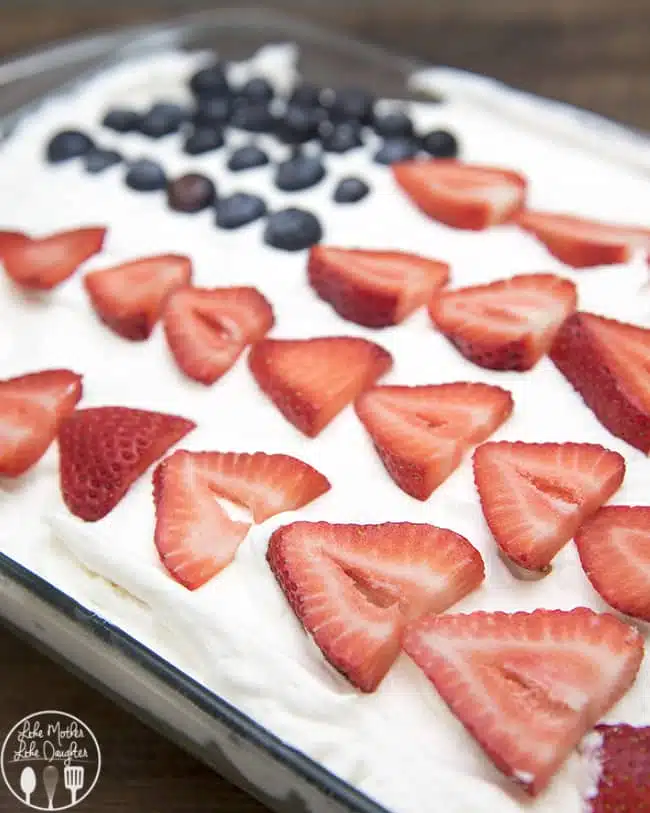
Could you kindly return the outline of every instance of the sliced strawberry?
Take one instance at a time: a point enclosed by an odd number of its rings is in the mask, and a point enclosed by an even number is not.
[[[524,206],[527,184],[526,178],[516,172],[500,168],[466,164],[454,160],[436,159],[414,160],[393,164],[391,168],[398,184],[421,210],[434,219],[453,227],[462,229],[481,230],[504,222],[512,218]]]
[[[276,530],[270,539],[267,556],[270,565],[294,612],[329,662],[363,692],[375,690],[399,654],[404,625],[426,612],[442,612],[476,588],[485,577],[481,556],[465,538],[451,531],[424,524],[388,523],[377,525],[334,525],[324,522],[297,522]]]
[[[428,302],[434,294],[449,281],[449,267],[444,263],[408,253],[395,251],[374,251],[315,246],[310,251],[308,266],[309,283],[321,298],[332,305],[335,311],[345,319],[369,327],[383,327],[400,323],[414,311]]]
[[[594,444],[568,443],[552,443],[490,442],[479,447],[474,454],[474,476],[485,518],[498,546],[507,559],[528,571],[549,572],[551,560],[574,535],[579,526],[617,491],[625,476],[625,461],[621,455]]]
[[[424,500],[456,469],[468,448],[487,439],[512,413],[513,403],[510,393],[498,387],[480,383],[463,383],[411,387],[403,386],[380,386],[367,391],[358,398],[355,407],[358,415],[372,439],[376,449],[387,471],[401,489],[417,499]]]
[[[27,288],[50,290],[71,276],[82,263],[101,250],[106,232],[104,227],[87,227],[57,233],[47,237],[35,238],[10,237],[0,249],[0,253],[6,272],[15,283]]]
[[[601,724],[586,736],[579,747],[583,758],[583,773],[587,780],[583,800],[583,813],[647,813],[650,809],[650,726],[638,727],[626,724],[609,725]]]
[[[567,316],[575,310],[577,298],[576,289],[571,281],[549,274],[530,274],[473,287],[442,293],[431,301],[429,311],[433,323],[469,361],[490,369],[523,371],[532,368],[549,349],[556,333]]]
[[[266,339],[253,346],[249,356],[250,368],[260,387],[289,421],[308,437],[315,437],[352,401],[392,367],[392,359],[389,353],[378,345],[361,338],[349,337],[324,337],[304,340],[280,340]]]
[[[451,710],[482,747],[495,765],[532,795],[540,793],[588,729],[626,692],[634,680],[643,656],[643,637],[635,630],[611,616],[580,607],[570,611],[546,610],[516,614],[475,612],[470,614],[427,616],[409,626],[403,643],[407,653],[424,672]]]
[[[0,262],[2,262],[4,257],[7,252],[18,247],[23,246],[29,242],[29,238],[24,233],[15,231],[0,231]]]
[[[190,283],[192,271],[191,261],[185,256],[169,254],[143,258],[105,269],[89,272],[84,279],[84,284],[94,308],[101,320],[113,330],[124,338],[137,341],[148,338],[160,316],[167,297],[177,288]]]
[[[592,585],[608,604],[623,613],[650,622],[650,508],[638,506],[608,506],[602,508],[577,531],[575,540],[583,568]]]
[[[236,362],[246,346],[262,338],[275,323],[271,304],[255,288],[241,287],[207,289],[186,287],[175,291],[168,299],[163,318],[168,343],[178,365],[187,376],[208,386],[221,378]]]
[[[195,427],[194,422],[178,416],[122,407],[109,406],[75,411],[62,422],[59,433],[60,465],[60,479],[62,496],[71,513],[87,521],[96,521],[108,514],[121,500],[134,482],[173,445]]]
[[[34,465],[45,453],[55,437],[60,423],[75,407],[82,395],[82,377],[66,369],[56,369],[32,373],[0,382],[0,475],[14,477],[21,475]]]
[[[161,463],[154,472],[154,500],[156,508],[156,524],[154,541],[162,563],[173,578],[191,590],[197,589],[226,567],[232,561],[251,524],[232,520],[216,500],[212,484],[211,453],[196,453],[177,451]]]
[[[650,229],[637,227],[612,225],[564,214],[555,214],[525,210],[518,217],[518,223],[522,228],[536,236],[547,248],[551,254],[566,264],[576,268],[581,268],[622,263],[629,261],[636,250],[650,251]]]
[[[647,454],[650,450],[650,330],[584,312],[577,312],[567,319],[558,333],[549,353],[550,358],[581,396],[598,419],[611,433]]]

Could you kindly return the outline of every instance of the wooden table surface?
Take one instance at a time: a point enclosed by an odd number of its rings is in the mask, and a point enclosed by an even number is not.
[[[650,130],[650,50],[647,44],[650,27],[649,0],[524,0],[401,0],[398,4],[387,0],[291,0],[273,5],[392,48],[400,52],[497,76],[515,85],[599,111],[630,124]],[[227,813],[262,813],[263,808],[23,643],[0,629],[1,674],[0,681],[0,737],[18,719],[40,709],[63,709],[81,718],[94,730],[102,747],[104,766],[99,784],[80,809],[101,813],[220,811]],[[85,0],[0,0],[0,58],[60,38],[126,23],[149,21],[220,4],[166,0],[115,0],[101,4]],[[17,810],[17,804],[0,783],[0,812]]]

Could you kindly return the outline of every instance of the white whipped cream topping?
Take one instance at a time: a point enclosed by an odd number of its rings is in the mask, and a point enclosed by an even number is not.
[[[102,521],[89,525],[69,515],[58,493],[56,449],[21,480],[0,482],[0,549],[125,630],[296,746],[397,813],[422,813],[434,797],[439,808],[459,813],[580,812],[579,757],[573,754],[541,797],[530,802],[501,776],[416,667],[402,655],[375,694],[362,696],[328,666],[293,615],[263,558],[271,530],[296,518],[339,522],[426,521],[464,534],[483,554],[487,575],[483,586],[453,609],[465,611],[589,607],[607,609],[582,572],[572,543],[556,557],[552,574],[539,582],[516,581],[499,558],[481,513],[469,459],[423,504],[402,493],[387,475],[350,407],[316,439],[303,438],[258,391],[243,359],[211,389],[189,381],[174,367],[159,326],[147,343],[129,343],[113,334],[94,316],[77,275],[49,295],[23,294],[0,279],[0,377],[61,365],[84,373],[84,406],[116,404],[174,412],[197,420],[198,428],[179,445],[187,449],[282,452],[308,461],[332,480],[332,491],[297,513],[278,516],[252,529],[232,565],[202,588],[192,593],[175,583],[160,566],[153,543],[154,512],[149,473],[140,479],[120,505]],[[6,193],[0,199],[0,228],[24,229],[35,235],[90,224],[110,226],[104,250],[86,264],[86,271],[153,253],[178,252],[193,258],[195,283],[202,286],[255,284],[275,306],[275,337],[357,334],[378,342],[392,352],[396,364],[384,383],[431,384],[462,380],[499,384],[513,392],[516,411],[494,439],[595,442],[623,453],[628,465],[626,480],[613,502],[646,504],[650,464],[642,454],[608,434],[546,358],[527,374],[489,372],[466,362],[419,312],[402,325],[376,332],[341,320],[306,284],[305,253],[288,254],[264,246],[260,222],[234,232],[218,231],[210,211],[190,216],[169,212],[163,193],[136,193],[123,186],[123,166],[96,176],[86,175],[78,161],[51,168],[41,160],[46,139],[64,126],[80,127],[131,157],[159,158],[171,176],[193,169],[214,177],[222,195],[238,189],[263,195],[272,208],[299,204],[322,217],[327,244],[418,252],[450,263],[454,287],[481,283],[524,272],[554,271],[576,281],[582,308],[650,327],[650,295],[643,288],[648,273],[642,256],[627,265],[575,272],[553,259],[537,240],[509,225],[481,233],[456,231],[428,220],[405,199],[386,168],[373,164],[371,148],[325,157],[328,173],[321,185],[298,194],[274,189],[271,166],[234,175],[225,171],[226,150],[195,157],[182,154],[179,135],[154,141],[137,134],[117,135],[98,126],[108,106],[185,98],[184,80],[206,57],[172,53],[124,64],[95,78],[71,94],[50,100],[24,121],[0,151],[0,173]],[[460,101],[410,107],[420,127],[448,127],[460,136],[465,160],[513,167],[530,177],[530,206],[646,226],[650,199],[648,182],[630,170],[600,160],[576,146],[553,143],[526,126]],[[267,48],[237,72],[264,73],[285,87],[293,76],[293,49]],[[646,661],[637,682],[606,719],[650,724],[650,700],[642,688],[650,678]],[[354,206],[339,206],[330,201],[337,179],[355,173],[372,184],[371,196]],[[261,136],[257,140],[279,158],[289,150]],[[232,132],[229,145],[249,142],[251,136]]]

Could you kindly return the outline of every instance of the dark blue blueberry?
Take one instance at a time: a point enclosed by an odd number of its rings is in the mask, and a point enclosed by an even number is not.
[[[309,188],[320,182],[325,174],[325,169],[319,157],[299,154],[279,164],[275,176],[275,183],[278,188],[284,191],[297,191]]]
[[[216,150],[224,146],[225,141],[223,131],[217,127],[213,128],[205,127],[196,127],[187,137],[183,146],[184,152],[190,155],[197,155]]]
[[[302,83],[294,88],[289,98],[289,104],[296,105],[300,107],[316,107],[320,105],[321,88],[310,83]]]
[[[95,148],[86,153],[83,157],[84,166],[87,172],[94,174],[98,174],[122,161],[122,155],[117,151],[105,149]]]
[[[374,128],[376,133],[384,138],[407,137],[413,136],[414,130],[413,122],[407,114],[401,111],[397,111],[384,114],[379,116],[375,116],[374,123]]]
[[[103,126],[114,131],[121,133],[131,132],[138,129],[140,118],[140,114],[133,110],[122,108],[115,108],[107,112],[102,121]]]
[[[344,204],[349,203],[356,203],[368,195],[370,191],[369,186],[363,180],[353,177],[349,177],[341,180],[336,187],[334,191],[333,198],[335,202]]]
[[[228,161],[227,166],[230,170],[236,172],[262,166],[269,163],[269,158],[266,152],[255,145],[248,145],[235,150],[231,155]]]
[[[356,121],[349,121],[334,125],[330,122],[326,122],[320,127],[321,137],[321,143],[325,152],[340,153],[344,153],[352,149],[359,147],[363,144],[361,133],[361,129]]]
[[[354,88],[341,89],[330,96],[324,95],[324,100],[328,107],[330,120],[335,121],[355,120],[367,125],[372,122],[375,97],[365,90]]]
[[[422,137],[421,142],[422,147],[426,152],[435,157],[444,158],[454,158],[458,155],[459,149],[459,145],[455,136],[451,133],[445,130],[433,130]]]
[[[212,97],[229,95],[231,92],[226,74],[225,67],[222,63],[216,63],[198,71],[190,78],[189,83],[190,88],[195,95],[199,97]]]
[[[263,103],[245,104],[236,107],[231,118],[231,126],[250,132],[260,133],[269,132],[274,129],[275,119],[267,104]]]
[[[284,114],[276,123],[276,135],[283,142],[289,144],[302,144],[318,136],[318,126],[325,112],[319,109],[302,107],[295,105],[289,105]]]
[[[242,97],[252,103],[268,103],[274,96],[274,90],[272,85],[265,78],[259,77],[255,77],[248,80],[237,92],[238,96]]]
[[[169,135],[178,131],[182,123],[186,120],[187,114],[186,110],[177,105],[169,103],[158,103],[142,116],[139,122],[138,129],[142,134],[151,138],[160,138]]]
[[[271,214],[268,218],[264,233],[264,240],[267,244],[279,249],[290,251],[298,251],[310,247],[321,240],[323,233],[319,220],[310,212],[300,209],[291,207]]]
[[[140,159],[131,163],[125,177],[126,185],[135,190],[140,191],[153,191],[165,188],[167,181],[165,173],[162,167],[157,163],[148,159]]]
[[[387,165],[397,162],[410,159],[416,156],[419,148],[417,142],[410,138],[402,137],[397,137],[384,140],[382,145],[376,153],[374,157],[375,162]]]
[[[232,98],[227,95],[222,97],[208,97],[199,99],[193,117],[194,123],[198,125],[207,125],[209,126],[222,125],[229,120],[233,107]]]
[[[90,137],[80,131],[72,130],[64,130],[56,134],[49,142],[46,149],[46,158],[49,163],[60,163],[76,157],[82,156],[93,148],[94,144]]]
[[[206,176],[196,173],[191,173],[182,176],[169,183],[167,187],[167,194],[168,204],[171,209],[182,212],[193,213],[200,211],[212,205],[216,199],[216,191],[214,183]]]
[[[216,207],[216,222],[219,227],[225,229],[235,229],[257,220],[266,214],[267,208],[264,200],[257,196],[244,193],[237,193],[219,200]]]

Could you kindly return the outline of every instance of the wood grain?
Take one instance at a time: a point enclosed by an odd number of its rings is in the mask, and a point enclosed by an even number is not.
[[[650,50],[647,45],[650,22],[649,0],[458,0],[408,0],[377,2],[370,0],[291,0],[283,3],[269,4],[435,63],[452,65],[490,74],[520,87],[590,108],[650,131]],[[104,752],[104,771],[95,792],[79,809],[102,813],[148,811],[152,813],[198,813],[212,810],[227,813],[260,813],[264,809],[76,679],[0,629],[3,671],[0,680],[0,736],[25,714],[54,707],[78,715],[94,729]],[[219,4],[176,0],[115,0],[100,4],[92,0],[0,0],[0,57],[37,47],[51,40],[130,23],[150,21]],[[16,811],[16,803],[0,784],[0,811]]]

